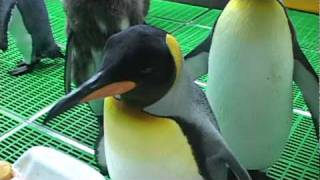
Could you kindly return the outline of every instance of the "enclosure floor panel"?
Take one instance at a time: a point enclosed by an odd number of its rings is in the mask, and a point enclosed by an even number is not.
[[[151,7],[149,11],[149,15],[152,16],[174,21],[183,23],[187,23],[191,21],[206,12],[208,9],[206,8],[181,4],[167,1],[157,0],[153,0],[151,4]]]
[[[20,126],[22,122],[27,120],[40,110],[59,99],[64,93],[63,77],[64,69],[64,59],[53,60],[45,59],[33,73],[19,77],[10,77],[7,72],[15,67],[22,57],[15,45],[14,39],[9,37],[9,51],[0,54],[0,108],[8,109],[18,116],[18,121],[0,113],[0,137]],[[0,142],[0,158],[13,162],[27,149],[36,145],[43,145],[61,150],[95,167],[93,156],[35,127],[43,127],[53,132],[57,132],[74,141],[93,149],[98,132],[98,125],[94,116],[87,104],[78,106],[54,119],[46,126],[42,125],[44,117],[39,118],[32,124],[14,133],[3,141]],[[184,55],[186,55],[202,42],[210,33],[214,23],[220,14],[221,10],[210,10],[202,7],[198,7],[159,0],[152,0],[151,7],[147,19],[147,23],[165,30],[171,33],[176,37],[180,44]],[[268,175],[274,179],[313,179],[319,176],[319,148],[314,136],[312,120],[301,116],[294,115],[291,136],[280,160],[268,171]],[[317,23],[318,16],[290,10],[289,15],[296,29],[299,42],[310,62],[319,75],[320,65],[317,37],[319,30]],[[54,37],[60,46],[65,50],[66,40],[66,17],[60,0],[46,0],[51,24],[53,29]],[[307,109],[300,91],[297,86],[293,85],[294,99],[294,108],[306,111]],[[207,75],[198,80],[202,89],[206,90]]]
[[[318,39],[319,31],[318,20],[318,16],[313,14],[304,13],[297,11],[292,10],[288,12],[288,14],[293,24],[296,28],[296,32],[298,37],[299,44],[304,48],[310,50],[317,51],[318,53],[319,48]]]
[[[320,174],[319,172],[320,168],[319,161],[319,144],[317,143],[313,126],[311,119],[304,118],[295,114],[293,120],[293,125],[290,138],[279,161],[271,168],[269,170],[268,175],[276,179],[304,179],[317,180]]]
[[[0,159],[8,161],[12,163],[18,159],[25,151],[32,147],[37,146],[44,146],[53,148],[61,151],[83,161],[96,168],[97,166],[94,160],[94,156],[75,147],[67,144],[66,143],[39,130],[28,126],[18,131],[11,136],[0,142]]]
[[[21,122],[11,118],[3,114],[1,114],[1,109],[0,111],[0,137],[10,131],[15,128],[21,124]]]

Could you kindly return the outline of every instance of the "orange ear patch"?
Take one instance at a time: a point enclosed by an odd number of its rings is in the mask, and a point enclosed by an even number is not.
[[[107,85],[95,91],[87,96],[81,100],[82,104],[83,102],[87,102],[89,101],[103,98],[111,96],[120,95],[125,93],[135,88],[137,84],[131,81],[124,81],[122,82],[118,82]]]

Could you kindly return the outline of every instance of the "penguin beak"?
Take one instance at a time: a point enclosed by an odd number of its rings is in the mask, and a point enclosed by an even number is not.
[[[78,88],[67,95],[57,102],[49,112],[47,116],[44,121],[44,124],[47,124],[49,121],[65,111],[80,103],[88,102],[88,101],[100,99],[107,97],[119,95],[123,94],[132,90],[136,87],[136,83],[131,81],[120,81],[114,82],[104,71],[98,73]]]

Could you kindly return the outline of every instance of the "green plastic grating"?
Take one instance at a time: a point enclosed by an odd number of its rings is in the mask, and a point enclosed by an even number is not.
[[[2,114],[0,114],[0,137],[4,134],[8,132],[16,127],[21,124],[19,121],[12,119]]]
[[[0,159],[8,161],[12,163],[18,159],[25,151],[34,146],[44,146],[54,148],[70,155],[87,163],[96,168],[96,164],[93,155],[89,154],[70,145],[68,145],[56,138],[42,132],[32,127],[25,127],[6,139],[0,142]]]
[[[53,28],[53,31],[54,37],[59,44],[64,48],[64,47],[66,44],[66,18],[64,8],[62,2],[59,0],[46,0],[46,4],[48,11],[51,24]]]
[[[30,73],[30,75],[19,77],[20,78],[8,77],[3,79],[2,78],[0,82],[4,81],[0,87],[0,96],[5,98],[0,99],[0,106],[4,107],[13,111],[25,117],[29,117],[35,113],[56,100],[63,95],[62,83],[59,83],[59,81],[56,81],[45,76],[36,76]]]
[[[6,97],[0,99],[0,106],[10,110],[24,117],[24,119],[28,118],[46,106],[56,101],[60,97],[64,95],[63,80],[63,61],[59,60],[55,61],[51,60],[44,60],[41,68],[30,74],[19,77],[14,77],[8,76],[7,72],[11,69],[14,68],[17,60],[21,59],[20,55],[14,47],[10,46],[11,51],[0,55],[0,60],[4,59],[5,63],[0,63],[0,77],[1,75],[0,84],[0,97]],[[76,108],[66,115],[62,116],[52,122],[47,126],[90,147],[93,147],[97,134],[98,134],[97,129],[96,120],[86,104]],[[7,59],[10,61],[5,61]]]
[[[67,39],[66,38],[66,19],[64,18],[58,18],[54,17],[50,19],[51,26],[53,27],[53,31],[54,37],[58,44],[63,47],[64,50],[65,48]]]
[[[182,23],[177,22],[168,20],[161,19],[161,18],[152,17],[148,16],[146,22],[147,20],[147,23],[153,26],[157,27],[166,31],[170,33],[172,33],[176,31],[178,29],[184,26],[184,24]]]
[[[189,22],[207,11],[207,9],[202,7],[194,6],[165,1],[158,0],[154,0],[152,1],[151,2],[151,6],[149,12],[149,16],[162,18],[168,20],[170,20],[178,22],[185,23]]]
[[[51,18],[55,17],[53,18],[58,18],[65,19],[65,13],[63,4],[61,0],[45,0],[47,9],[49,14],[50,19]]]
[[[210,32],[210,29],[198,27],[190,25],[186,25],[173,33],[173,34],[177,39],[180,45],[184,55],[186,55],[190,52],[204,40],[207,38]]]
[[[54,130],[60,133],[81,143],[93,149],[96,141],[96,137],[98,136],[98,127],[97,120],[94,114],[90,109],[88,105],[84,104],[86,105],[80,105],[62,114],[58,117],[50,121],[47,126],[48,127],[52,130]],[[36,122],[40,125],[41,125],[44,117],[42,117]]]
[[[212,28],[215,22],[221,13],[221,10],[211,9],[213,10],[211,10],[199,17],[193,21],[193,24],[204,26],[206,26],[210,28]]]
[[[319,33],[318,18],[320,17],[314,14],[310,14],[292,10],[288,11],[289,16],[292,20],[293,23],[296,28],[296,30],[299,42],[302,47],[309,50],[317,51],[319,50],[318,37]]]
[[[319,152],[319,145],[316,140],[313,124],[311,119],[304,118],[300,116],[294,115],[293,125],[290,138],[279,161],[271,168],[269,170],[268,175],[274,179],[307,180],[316,180],[320,177]]]
[[[29,74],[18,78],[10,77],[9,76],[0,80],[0,84],[4,84],[0,88],[0,97],[7,97],[0,100],[0,106],[7,108],[24,117],[27,118],[51,103],[55,101],[64,94],[63,82],[46,76],[41,76],[33,74]],[[73,138],[86,145],[93,147],[97,133],[97,129],[96,120],[86,104],[73,109],[67,114],[59,117],[47,126],[69,137]]]

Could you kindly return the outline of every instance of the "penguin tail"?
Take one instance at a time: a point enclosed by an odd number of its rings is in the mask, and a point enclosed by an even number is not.
[[[230,169],[237,178],[241,180],[251,180],[251,177],[248,171],[245,170],[245,169],[234,156],[230,155],[231,156],[226,156],[227,159],[225,159],[227,164],[228,165]]]
[[[213,35],[213,31],[212,31],[205,40],[192,51],[187,55],[185,57],[185,66],[192,80],[195,80],[208,73],[208,68],[209,54],[212,42]]]
[[[54,44],[53,47],[48,49],[45,56],[52,59],[59,58],[63,58],[65,57],[61,50],[61,49],[58,45]]]
[[[104,140],[103,123],[103,116],[97,116],[97,118],[99,129],[99,134],[98,134],[95,146],[95,159],[98,167],[101,173],[105,176],[109,176],[106,159],[105,153]]]
[[[71,86],[72,82],[72,77],[71,73],[72,69],[72,60],[73,60],[71,51],[72,45],[71,38],[72,40],[73,34],[71,30],[70,31],[68,34],[69,35],[68,37],[66,50],[65,61],[64,77],[65,93],[67,94],[71,92],[72,88]]]
[[[251,177],[251,179],[256,180],[272,180],[271,178],[267,176],[264,172],[261,172],[257,170],[250,170],[248,171]],[[235,176],[231,171],[230,169],[228,172],[228,175],[227,180],[237,180],[237,176],[236,178]]]
[[[213,35],[214,31],[211,31],[211,32],[204,41],[199,44],[198,46],[185,56],[186,61],[187,60],[203,52],[205,52],[209,53],[210,51],[211,46],[212,42]]]

